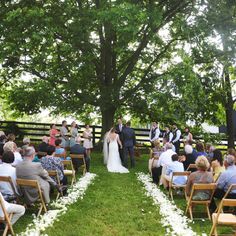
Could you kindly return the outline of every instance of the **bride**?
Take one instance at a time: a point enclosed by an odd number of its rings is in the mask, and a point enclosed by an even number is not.
[[[129,173],[129,170],[126,168],[122,166],[121,160],[120,158],[118,144],[119,144],[122,149],[122,144],[119,138],[119,135],[115,133],[115,128],[112,128],[105,136],[104,141],[104,145],[103,149],[104,155],[104,164],[108,165],[107,166],[108,172],[123,173]]]

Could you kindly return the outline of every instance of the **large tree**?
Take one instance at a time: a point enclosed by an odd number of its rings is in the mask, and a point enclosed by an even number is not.
[[[176,46],[179,42],[188,38],[187,32],[188,18],[194,9],[195,1],[190,0],[140,1],[133,0],[127,1],[120,1],[89,0],[85,1],[73,0],[62,1],[58,0],[34,1],[1,1],[0,14],[0,48],[1,78],[5,80],[15,78],[14,85],[10,95],[12,107],[24,113],[32,114],[38,112],[42,108],[49,108],[53,111],[59,113],[79,114],[85,111],[98,111],[102,116],[103,132],[111,127],[117,109],[121,107],[129,109],[136,107],[146,93],[152,93],[159,78],[167,73],[168,63]],[[22,81],[22,74],[28,75],[27,80]],[[141,107],[140,114],[146,111]]]

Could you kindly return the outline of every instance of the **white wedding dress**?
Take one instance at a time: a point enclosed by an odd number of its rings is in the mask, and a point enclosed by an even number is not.
[[[109,132],[105,137],[104,142],[104,146],[103,150],[104,154],[104,164],[108,164],[107,165],[108,172],[119,173],[129,173],[129,170],[123,166],[122,165],[119,153],[118,141],[118,134],[113,141],[109,136]]]

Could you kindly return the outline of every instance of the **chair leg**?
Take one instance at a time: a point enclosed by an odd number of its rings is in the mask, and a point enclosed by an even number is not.
[[[40,206],[37,216],[38,217],[39,217],[43,209],[43,206],[41,202]]]
[[[190,219],[193,220],[193,214],[192,209],[192,205],[190,205],[189,210],[190,215]]]
[[[210,205],[206,204],[206,208],[209,220],[213,220],[211,218],[211,215],[209,210],[209,206]]]
[[[169,194],[171,198],[172,202],[173,200],[173,194],[172,187],[169,187]]]
[[[6,225],[5,229],[3,233],[3,236],[7,236],[8,231],[10,231],[11,235],[14,236],[15,234],[13,230],[13,228],[11,222],[11,221],[13,214],[11,214],[10,213],[9,218],[6,219]]]
[[[216,227],[217,225],[216,219],[212,218],[213,223],[209,236],[215,235],[216,236],[218,235]]]

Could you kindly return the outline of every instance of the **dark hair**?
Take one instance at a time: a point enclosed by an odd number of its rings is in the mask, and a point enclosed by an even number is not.
[[[196,150],[199,152],[204,152],[204,147],[203,143],[199,142],[196,144]]]
[[[49,145],[47,149],[47,153],[48,155],[52,155],[55,151],[55,147],[51,145]]]
[[[89,124],[85,124],[85,129],[87,126],[91,126]]]
[[[56,123],[50,125],[51,130],[52,128],[55,124]]]
[[[187,143],[192,146],[193,145],[193,141],[192,140],[188,140]]]
[[[215,149],[213,152],[213,157],[212,161],[218,160],[217,161],[221,164],[219,165],[223,166],[223,160],[222,153],[219,149]]]
[[[62,125],[68,121],[64,120],[62,121]]]
[[[11,133],[10,134],[9,133],[7,137],[8,141],[15,141],[16,137],[15,134]]]
[[[7,139],[6,135],[1,135],[0,138],[0,142],[2,142]]]
[[[127,126],[131,126],[131,122],[129,120],[126,124]]]
[[[11,151],[6,151],[8,152],[4,152],[2,158],[2,162],[7,163],[13,163],[15,158],[14,155],[15,154]]]
[[[173,154],[171,158],[172,158],[172,161],[178,161],[179,158],[177,154]]]
[[[113,126],[110,130],[111,133],[115,133],[116,132],[116,128],[114,127]]]
[[[55,141],[55,145],[58,146],[62,143],[62,140],[60,139],[56,139]]]

